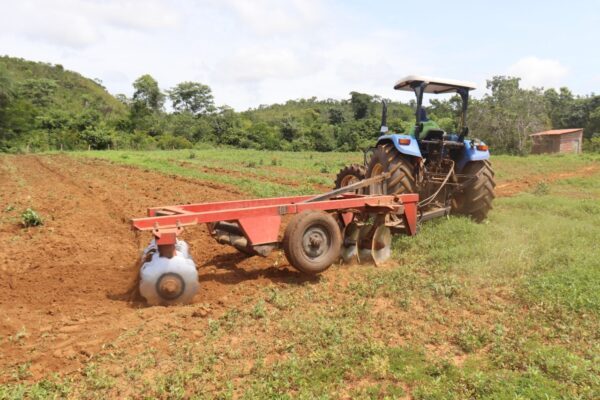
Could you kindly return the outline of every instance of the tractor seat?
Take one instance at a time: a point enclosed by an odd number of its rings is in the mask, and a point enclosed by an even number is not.
[[[445,133],[442,129],[430,129],[428,130],[427,130],[426,134],[423,138],[423,140],[443,140],[443,137]]]

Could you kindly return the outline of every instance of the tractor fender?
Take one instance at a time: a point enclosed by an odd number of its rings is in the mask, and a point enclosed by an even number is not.
[[[458,161],[456,166],[456,170],[460,173],[469,162],[487,160],[490,158],[489,150],[481,151],[474,146],[472,140],[465,139],[464,142],[465,146],[461,157]],[[478,141],[479,144],[485,144],[484,142]]]
[[[399,134],[391,134],[389,135],[384,135],[379,137],[377,141],[377,146],[379,146],[388,143],[392,143],[397,150],[401,153],[411,156],[422,158],[422,156],[417,140],[413,137],[409,135]],[[409,139],[410,143],[405,145],[399,143],[400,139]]]

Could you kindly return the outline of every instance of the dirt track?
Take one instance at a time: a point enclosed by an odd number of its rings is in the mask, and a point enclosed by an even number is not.
[[[529,176],[519,180],[513,180],[502,182],[496,186],[495,191],[497,197],[510,197],[522,192],[524,192],[534,187],[541,182],[550,183],[561,179],[565,179],[577,177],[588,176],[597,172],[600,168],[596,165],[590,165],[575,171],[554,173],[554,174],[535,175]]]
[[[0,347],[0,370],[14,367],[25,362],[31,362],[31,373],[41,376],[53,371],[67,372],[78,368],[82,362],[125,331],[140,324],[142,319],[170,323],[174,310],[160,307],[147,308],[140,314],[143,304],[128,302],[127,292],[137,273],[134,265],[140,251],[150,239],[146,234],[139,237],[130,230],[129,217],[145,215],[145,208],[156,205],[233,199],[243,196],[233,188],[183,179],[94,160],[78,160],[65,156],[21,156],[0,158],[0,205],[3,211],[11,204],[15,210],[2,213],[0,223],[0,336],[14,345]],[[285,267],[287,261],[276,257],[246,259],[230,248],[219,245],[210,238],[204,227],[189,229],[183,238],[189,238],[193,257],[200,268],[201,290],[195,301],[225,306],[239,301],[265,284],[278,281],[295,282],[304,280],[299,274]],[[46,218],[41,228],[23,229],[19,226],[19,213],[31,206]],[[194,306],[190,306],[188,314],[194,311]],[[276,261],[284,267],[274,267]]]

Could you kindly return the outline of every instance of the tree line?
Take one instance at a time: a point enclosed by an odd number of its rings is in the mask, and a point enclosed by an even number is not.
[[[44,65],[46,69],[39,70],[38,65],[29,65],[29,76],[16,76],[17,68],[7,68],[0,63],[0,151],[28,151],[92,149],[176,149],[210,145],[271,150],[357,151],[373,145],[379,130],[382,97],[353,91],[343,100],[311,98],[287,101],[283,104],[264,105],[239,113],[229,107],[215,105],[211,88],[204,83],[186,81],[164,91],[151,75],[143,75],[133,82],[133,94],[130,98],[124,95],[109,96],[100,81],[92,82],[77,74],[68,76],[61,66]],[[518,78],[497,76],[487,82],[488,94],[470,101],[468,120],[472,136],[482,139],[497,153],[527,154],[530,147],[529,134],[549,128],[584,128],[585,150],[600,150],[600,95],[575,96],[568,88],[554,89],[523,89]],[[429,96],[428,115],[446,131],[456,131],[461,100],[457,96],[445,99]],[[406,103],[385,99],[388,103],[388,124],[391,131],[407,132],[414,123],[414,100]]]

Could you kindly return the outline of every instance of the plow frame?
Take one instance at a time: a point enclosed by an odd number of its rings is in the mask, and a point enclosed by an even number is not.
[[[355,215],[382,214],[395,214],[402,217],[406,234],[415,235],[417,231],[417,214],[418,194],[384,195],[364,195],[345,193],[339,194],[334,190],[328,194],[316,196],[312,195],[268,198],[154,207],[148,209],[148,217],[131,219],[133,229],[140,231],[151,231],[155,238],[157,245],[165,250],[176,243],[177,237],[185,227],[206,223],[211,231],[211,224],[224,221],[237,223],[250,244],[257,245],[279,243],[279,236],[283,215],[296,214],[309,210],[317,210],[340,214],[340,223],[346,226],[354,220]]]

